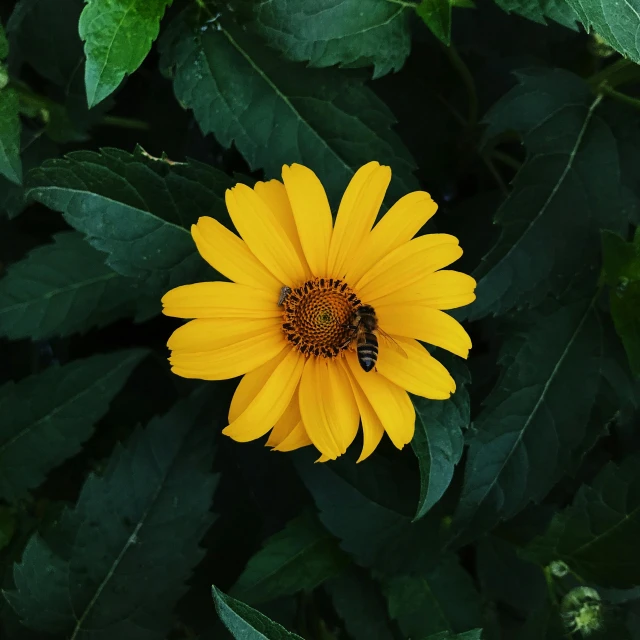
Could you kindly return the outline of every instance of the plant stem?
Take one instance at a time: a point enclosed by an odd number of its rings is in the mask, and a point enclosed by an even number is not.
[[[101,125],[136,130],[149,130],[150,127],[149,123],[140,120],[115,116],[104,116],[100,122]]]
[[[512,168],[516,171],[519,171],[522,165],[520,162],[508,154],[504,152],[495,149],[490,152],[491,159],[492,158],[500,161],[504,164]]]
[[[596,73],[587,79],[588,84],[593,87],[597,88],[604,83],[607,83],[610,87],[614,87],[631,82],[636,80],[640,80],[640,67],[631,61],[623,58],[610,65],[604,69]]]
[[[468,126],[473,127],[477,124],[478,116],[478,99],[474,81],[469,69],[453,45],[447,46],[443,44],[443,46],[452,66],[457,72],[462,80],[466,90],[468,97],[469,104],[468,109]]]
[[[605,82],[597,87],[599,95],[605,95],[617,101],[628,105],[636,109],[640,109],[640,99],[629,96],[614,89]]]

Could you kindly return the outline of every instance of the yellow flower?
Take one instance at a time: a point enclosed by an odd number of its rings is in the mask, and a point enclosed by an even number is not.
[[[271,432],[266,444],[277,451],[288,451],[312,444],[321,452],[321,462],[339,457],[354,440],[361,422],[363,431],[362,461],[374,451],[385,431],[398,449],[410,442],[414,434],[415,410],[407,392],[433,399],[447,399],[456,387],[447,369],[431,356],[419,340],[466,358],[472,342],[462,326],[443,311],[466,305],[474,301],[475,280],[468,275],[444,269],[463,254],[456,238],[447,234],[431,234],[412,239],[438,208],[427,192],[413,192],[400,199],[374,227],[374,223],[391,178],[390,168],[372,161],[358,170],[345,191],[334,223],[323,186],[312,170],[297,164],[283,167],[283,181],[258,182],[253,189],[240,183],[225,193],[228,211],[241,239],[212,218],[202,216],[191,231],[201,257],[232,282],[207,282],[177,287],[163,297],[165,315],[194,319],[177,329],[169,340],[171,371],[186,378],[221,380],[243,375],[230,405],[229,425],[222,432],[240,443],[253,440]],[[366,305],[372,306],[379,324],[365,342],[380,341],[376,367],[367,372],[359,362],[356,335],[362,327],[357,310]],[[375,360],[372,346],[360,349]]]

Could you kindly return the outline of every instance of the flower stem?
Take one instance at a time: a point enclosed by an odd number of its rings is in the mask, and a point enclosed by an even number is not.
[[[465,87],[468,97],[468,126],[473,127],[477,124],[478,116],[478,99],[474,81],[470,70],[453,45],[447,46],[443,44],[444,49],[449,59],[452,66],[456,71],[460,77]]]
[[[599,95],[607,96],[617,101],[628,105],[636,109],[640,109],[640,99],[629,96],[612,88],[607,82],[604,82],[597,87]]]
[[[605,83],[611,87],[615,87],[624,84],[638,80],[640,80],[640,66],[627,59],[623,58],[608,66],[604,69],[596,73],[587,79],[588,84],[594,88],[598,88]]]
[[[99,123],[102,125],[134,130],[149,130],[151,126],[147,122],[135,119],[116,116],[104,116]]]

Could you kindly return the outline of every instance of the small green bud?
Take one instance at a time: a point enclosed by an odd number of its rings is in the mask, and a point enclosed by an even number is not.
[[[595,589],[588,587],[577,587],[568,592],[561,601],[561,617],[567,629],[570,633],[574,633],[579,632],[581,635],[586,636],[601,628],[603,623],[603,608],[600,596]]]
[[[568,574],[570,570],[567,564],[562,561],[557,560],[550,563],[548,567],[551,573],[554,577],[563,578]]]

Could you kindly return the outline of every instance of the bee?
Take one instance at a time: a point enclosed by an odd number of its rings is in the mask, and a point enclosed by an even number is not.
[[[406,353],[395,340],[379,327],[377,317],[374,308],[369,305],[362,305],[356,310],[348,327],[351,331],[349,338],[344,346],[346,347],[354,338],[356,339],[358,360],[361,367],[365,372],[369,372],[375,367],[378,357],[378,340],[376,332],[388,342],[390,346],[404,357],[408,357]]]
[[[287,286],[283,286],[281,289],[278,301],[278,306],[283,306],[284,303],[287,298],[292,291],[292,289],[291,288]]]

